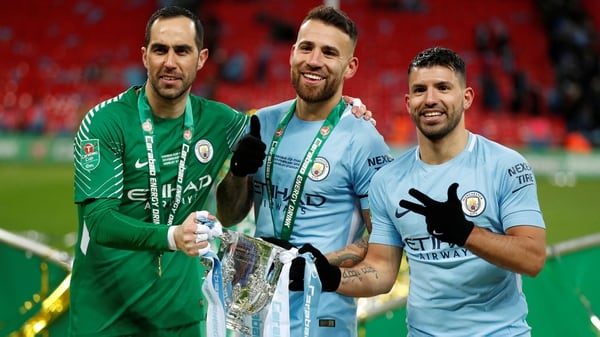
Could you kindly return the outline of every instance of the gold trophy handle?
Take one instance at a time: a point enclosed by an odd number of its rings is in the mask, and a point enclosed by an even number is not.
[[[24,323],[20,330],[10,334],[9,337],[34,337],[49,326],[49,324],[67,310],[69,305],[69,287],[71,276],[71,274],[68,274],[58,287],[45,299],[42,301],[41,308],[36,314]]]

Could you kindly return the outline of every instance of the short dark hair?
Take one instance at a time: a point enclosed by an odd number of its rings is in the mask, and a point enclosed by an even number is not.
[[[347,14],[340,10],[330,6],[318,6],[309,11],[302,23],[303,24],[309,20],[317,20],[329,25],[331,25],[339,29],[348,35],[351,39],[354,45],[356,45],[358,37],[358,31],[355,23],[349,18]]]
[[[195,40],[198,50],[203,49],[204,30],[201,22],[199,18],[193,13],[187,9],[182,7],[174,6],[168,6],[159,9],[152,14],[147,23],[146,26],[144,42],[144,46],[147,47],[150,42],[151,28],[155,21],[161,18],[188,17],[194,24],[196,33]]]
[[[455,52],[453,50],[441,47],[433,47],[422,51],[413,58],[408,68],[408,73],[409,75],[414,68],[428,68],[434,66],[444,66],[449,68],[462,77],[466,81],[466,68],[464,60]]]

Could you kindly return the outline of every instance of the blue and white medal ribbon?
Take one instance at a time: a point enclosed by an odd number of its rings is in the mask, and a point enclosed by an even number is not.
[[[221,264],[217,256],[211,251],[210,251],[204,255],[204,258],[212,259],[212,268],[208,273],[205,281],[202,286],[202,291],[208,302],[206,326],[208,337],[226,337],[226,328],[225,319],[226,315],[225,310],[225,306],[222,283],[223,283]]]
[[[202,286],[202,291],[208,302],[206,329],[208,337],[226,337],[226,310],[224,298],[222,269],[220,261],[217,255],[208,247],[201,250],[201,258],[212,260],[211,267]],[[208,226],[211,230],[208,236],[211,239],[223,233],[219,224],[207,218],[208,212],[204,211],[196,212],[196,218],[200,226]]]
[[[304,289],[304,326],[303,337],[309,337],[313,329],[313,326],[317,320],[317,313],[322,287],[314,261],[315,260],[312,254],[307,252],[301,255],[305,258]]]
[[[290,337],[289,292],[289,271],[293,260],[298,254],[297,248],[294,248],[280,253],[279,258],[283,265],[273,297],[264,320],[263,335],[265,337],[277,336],[282,337]]]

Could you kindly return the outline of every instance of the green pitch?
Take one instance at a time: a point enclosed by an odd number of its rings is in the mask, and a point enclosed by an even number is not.
[[[77,226],[76,208],[73,202],[73,169],[72,164],[0,164],[0,227],[21,234],[30,231],[36,231],[44,236],[38,238],[56,249],[68,249],[73,242],[65,242],[65,235],[76,232]]]
[[[77,226],[76,210],[73,201],[73,169],[71,164],[0,164],[0,227],[21,234],[31,230],[41,234],[39,239],[56,248],[70,250],[73,243],[73,235]],[[538,190],[541,206],[547,226],[547,243],[552,244],[600,231],[599,209],[596,201],[600,188],[600,179],[589,178],[585,179],[578,179],[573,187],[559,187],[548,177],[538,177]]]

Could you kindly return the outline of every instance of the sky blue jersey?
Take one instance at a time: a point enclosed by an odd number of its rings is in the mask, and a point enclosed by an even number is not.
[[[290,239],[291,243],[298,247],[309,242],[325,254],[338,250],[359,239],[363,235],[365,228],[360,209],[368,209],[368,191],[371,178],[379,168],[391,161],[390,151],[383,138],[370,122],[356,118],[350,113],[351,106],[346,106],[340,120],[320,150],[304,186]],[[303,121],[294,116],[290,121],[274,156],[272,183],[274,212],[271,213],[265,178],[265,163],[254,176],[254,206],[257,225],[255,237],[281,237],[281,228],[287,202],[300,165],[315,136],[321,128],[323,121]],[[320,326],[315,336],[356,336],[356,299],[328,292],[321,294],[318,311],[319,322],[328,327]],[[261,126],[261,137],[267,146],[268,153],[274,133],[282,118],[290,109],[292,100],[257,111]],[[290,309],[292,329],[291,336],[301,336],[303,327],[303,303],[302,292],[291,292]]]
[[[418,147],[414,147],[400,156],[392,163],[381,169],[372,180],[369,198],[371,207],[373,231],[369,242],[403,247],[409,265],[411,281],[407,305],[407,321],[410,336],[529,336],[530,329],[526,322],[527,306],[525,297],[522,292],[520,275],[491,264],[475,255],[465,248],[437,240],[427,232],[425,217],[399,206],[401,199],[420,203],[408,194],[409,188],[415,188],[437,201],[446,201],[448,187],[455,182],[459,184],[457,195],[461,201],[465,217],[476,225],[496,233],[504,233],[513,226],[528,225],[546,228],[538,203],[536,182],[532,169],[522,155],[515,151],[475,134],[470,134],[467,146],[461,154],[449,161],[440,165],[429,165],[420,160]]]

